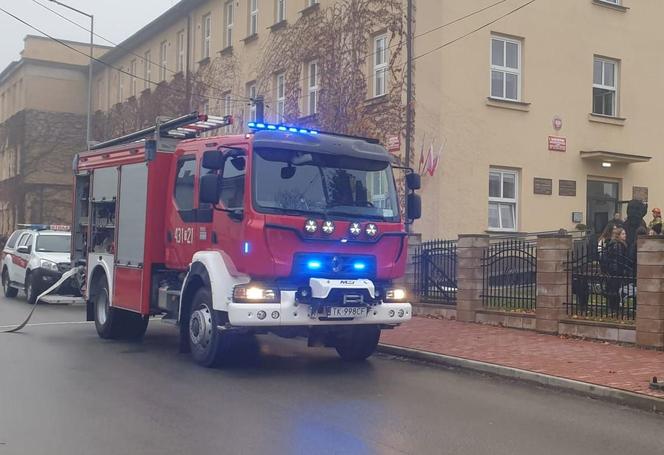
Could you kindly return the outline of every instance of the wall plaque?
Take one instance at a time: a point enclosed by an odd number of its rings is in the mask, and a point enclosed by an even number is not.
[[[572,180],[564,180],[560,179],[559,182],[559,196],[571,196],[576,197],[576,181]]]
[[[552,179],[543,178],[539,178],[535,177],[534,180],[534,194],[547,195],[552,195]]]
[[[632,198],[643,202],[647,202],[648,200],[648,187],[645,187],[633,186],[633,194]]]

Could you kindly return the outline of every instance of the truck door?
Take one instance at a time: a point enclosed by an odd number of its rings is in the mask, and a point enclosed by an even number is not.
[[[19,283],[24,283],[26,275],[26,270],[32,251],[33,235],[29,233],[25,233],[20,239],[17,245],[17,248],[12,257],[14,267],[9,268],[14,271],[10,276],[10,280]],[[29,249],[27,253],[22,253],[17,250],[21,247],[28,247]]]
[[[184,153],[179,157],[171,174],[171,182],[173,182],[173,190],[169,197],[170,201],[167,205],[166,264],[169,268],[179,269],[183,270],[187,268],[197,248],[198,230],[197,222],[198,212],[198,173],[199,165],[194,151]]]

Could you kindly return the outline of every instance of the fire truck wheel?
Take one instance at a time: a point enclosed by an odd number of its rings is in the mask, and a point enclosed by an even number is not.
[[[375,326],[369,326],[365,327],[353,327],[346,333],[341,334],[337,337],[337,341],[335,347],[338,353],[343,360],[356,362],[365,360],[374,353],[378,344],[380,336],[380,328]]]
[[[122,321],[121,315],[117,309],[110,307],[110,303],[107,279],[104,275],[97,278],[91,288],[91,299],[94,311],[94,316],[95,326],[99,336],[104,339],[116,339],[120,337],[120,332]]]
[[[211,292],[206,288],[200,288],[193,297],[188,324],[189,343],[192,356],[197,363],[205,367],[214,367],[219,365],[230,352],[231,348],[231,337],[217,330],[217,326],[223,325],[224,321],[220,321],[217,312],[213,311]]]
[[[121,324],[122,330],[121,337],[131,341],[141,341],[146,332],[149,320],[149,316],[144,316],[140,314],[127,311],[118,310],[121,315]]]
[[[10,286],[8,273],[7,268],[4,268],[2,274],[2,284],[5,297],[12,298],[16,297],[18,293],[18,289]]]

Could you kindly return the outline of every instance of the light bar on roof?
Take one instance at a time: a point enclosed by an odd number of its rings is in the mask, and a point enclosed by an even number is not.
[[[304,134],[314,135],[318,135],[320,133],[315,130],[291,126],[270,124],[261,122],[249,122],[248,127],[253,130],[264,130],[277,131],[297,133]]]

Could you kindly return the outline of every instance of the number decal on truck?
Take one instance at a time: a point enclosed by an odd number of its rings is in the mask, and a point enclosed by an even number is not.
[[[182,228],[184,227],[179,227],[175,229],[174,236],[175,242],[178,244],[193,244],[193,236],[194,236],[192,227]]]

